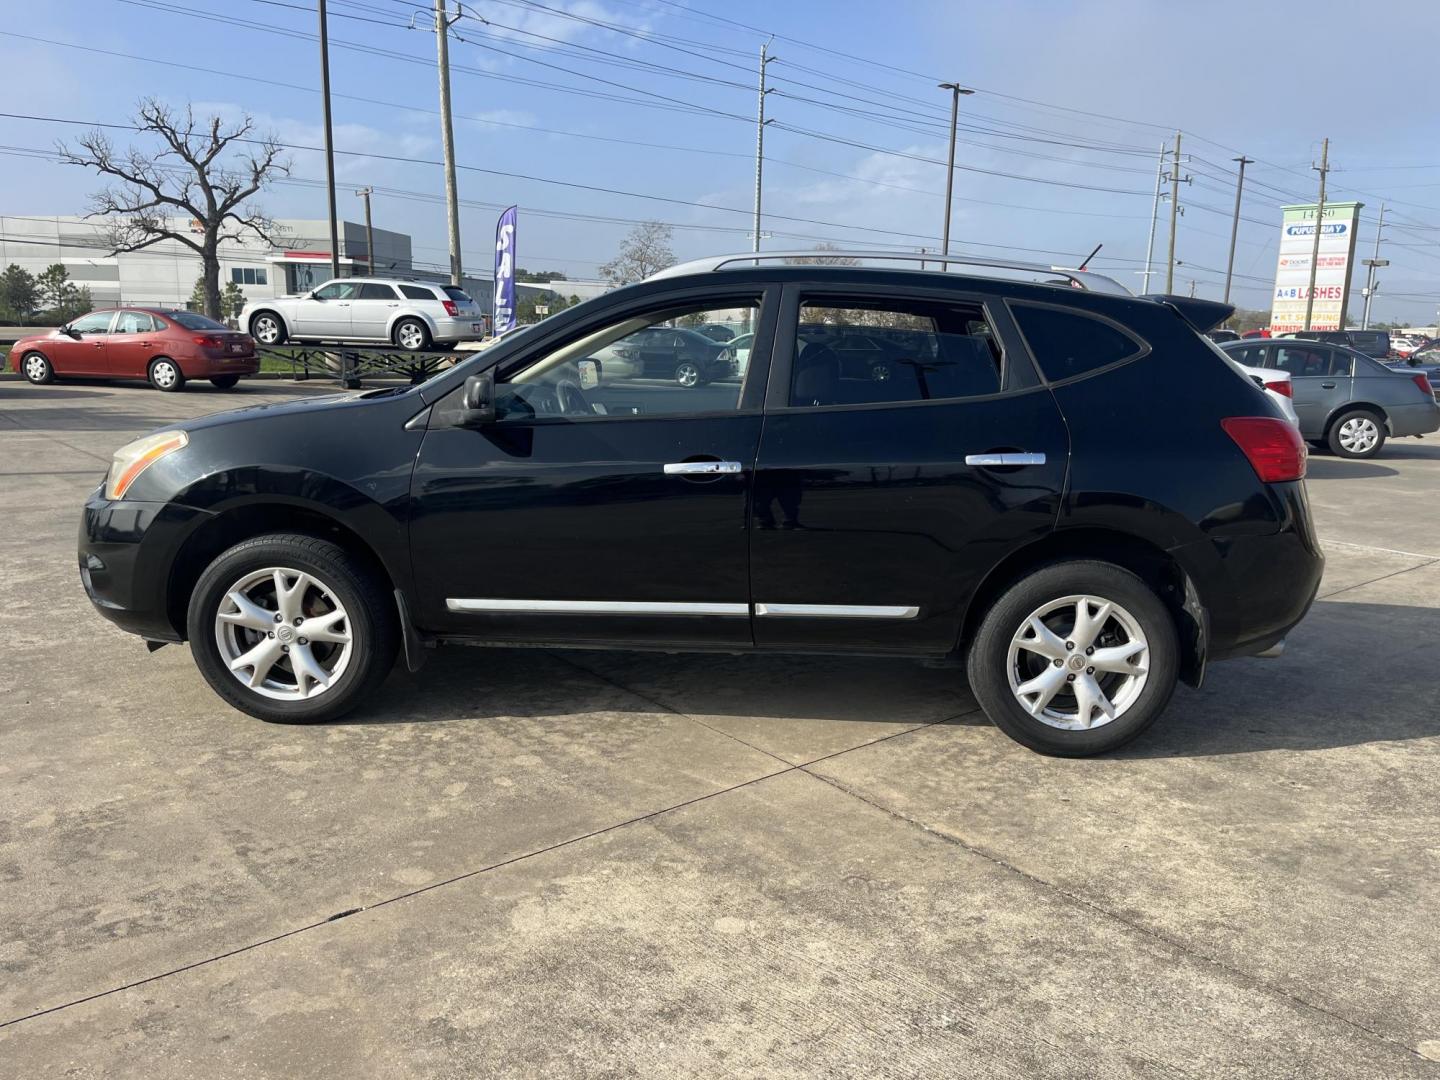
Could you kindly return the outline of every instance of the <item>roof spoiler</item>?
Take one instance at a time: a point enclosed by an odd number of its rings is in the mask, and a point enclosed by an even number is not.
[[[1230,304],[1184,296],[1161,294],[1147,294],[1144,298],[1164,304],[1174,309],[1191,325],[1200,333],[1204,333],[1220,325],[1233,315],[1235,308]]]

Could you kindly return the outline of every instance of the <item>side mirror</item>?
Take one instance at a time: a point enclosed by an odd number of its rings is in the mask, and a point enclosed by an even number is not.
[[[59,332],[74,339],[79,339],[81,335],[76,331],[72,325],[67,323],[59,328]]]
[[[494,375],[489,371],[467,377],[462,390],[460,424],[465,427],[481,427],[495,422],[496,416],[494,397]]]

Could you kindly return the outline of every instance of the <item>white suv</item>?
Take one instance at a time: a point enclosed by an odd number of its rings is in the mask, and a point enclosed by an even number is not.
[[[246,302],[239,322],[261,346],[276,346],[288,341],[319,341],[392,344],[408,350],[424,350],[433,346],[483,338],[485,329],[481,308],[457,286],[396,279],[352,277],[332,280],[306,294]]]

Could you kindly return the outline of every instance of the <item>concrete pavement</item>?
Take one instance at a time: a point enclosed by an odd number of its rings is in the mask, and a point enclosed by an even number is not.
[[[201,386],[180,395],[99,384],[40,388],[0,381],[0,640],[0,1074],[90,1076],[1440,1076],[1439,816],[1440,686],[1429,658],[1440,629],[1440,515],[1424,496],[1440,490],[1440,443],[1401,441],[1370,463],[1316,458],[1310,490],[1330,560],[1322,596],[1281,660],[1217,664],[1201,692],[1181,690],[1157,728],[1122,755],[1082,762],[1045,759],[1021,749],[979,717],[958,670],[892,661],[441,649],[419,676],[393,675],[374,704],[347,722],[317,728],[269,727],[223,708],[178,647],[152,655],[91,612],[72,565],[77,508],[120,442],[174,417],[313,391],[266,382],[230,396]]]

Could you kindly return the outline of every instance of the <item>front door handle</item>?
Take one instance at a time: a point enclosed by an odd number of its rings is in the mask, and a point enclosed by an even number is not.
[[[689,461],[663,464],[664,475],[696,476],[707,475],[730,475],[742,473],[742,465],[739,461]]]
[[[1046,464],[1045,453],[1013,452],[966,455],[965,464],[969,466],[990,467],[1008,467]]]
[[[1336,388],[1337,383],[1333,382],[1325,382],[1321,384],[1321,388],[1327,390]]]

